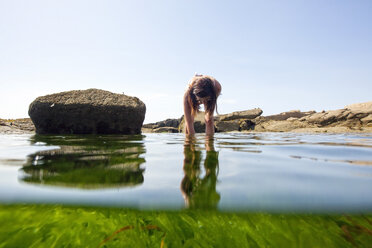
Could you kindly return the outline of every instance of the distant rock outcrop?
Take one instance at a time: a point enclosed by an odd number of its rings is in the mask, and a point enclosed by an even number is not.
[[[275,115],[265,116],[265,120],[273,120],[278,121],[287,120],[290,118],[292,118],[292,120],[296,119],[316,113],[316,111],[312,111],[302,112],[299,110],[291,110],[293,111],[284,112]]]
[[[0,119],[0,133],[13,134],[32,133],[35,131],[35,127],[30,118],[22,118],[20,119],[9,119],[3,120],[5,119]]]
[[[256,108],[254,109],[234,112],[227,114],[221,115],[219,115],[215,118],[219,121],[226,121],[246,119],[253,119],[261,115],[263,112],[260,108]]]
[[[70,91],[39,97],[30,104],[29,110],[29,114],[36,128],[36,132],[40,134],[139,134],[145,117],[146,108],[144,103],[136,97],[132,97],[121,94],[117,94],[102,90],[96,89],[90,89],[86,90],[78,90]]]
[[[331,126],[340,126],[352,128],[359,128],[363,126],[372,126],[372,102],[367,102],[365,103],[353,104],[347,106],[343,109],[324,111],[307,116],[301,118],[300,121],[306,122],[310,124],[314,124],[318,127]]]
[[[332,131],[330,132],[367,131],[372,127],[372,102],[349,105],[342,109],[318,112],[318,113],[311,111],[302,113],[307,114],[300,118],[295,118],[291,117],[285,120],[278,120],[277,118],[261,117],[254,122],[256,122],[255,131],[285,132],[290,131],[323,132]]]

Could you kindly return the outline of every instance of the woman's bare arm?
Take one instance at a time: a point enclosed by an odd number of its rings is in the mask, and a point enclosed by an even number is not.
[[[185,124],[186,134],[190,135],[194,135],[195,134],[194,125],[194,118],[191,113],[191,106],[189,106],[189,104],[187,100],[187,96],[188,92],[186,92],[184,96],[183,102],[184,106],[184,112]]]
[[[206,131],[206,135],[209,136],[213,136],[214,134],[214,123],[213,114],[211,115],[207,113],[206,112],[205,117]]]

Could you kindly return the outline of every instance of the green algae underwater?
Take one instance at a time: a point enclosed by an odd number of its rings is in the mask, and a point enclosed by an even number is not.
[[[370,247],[372,243],[372,215],[327,215],[293,214],[245,213],[236,213],[196,210],[168,211],[143,211],[120,208],[72,207],[57,205],[0,205],[0,247]]]

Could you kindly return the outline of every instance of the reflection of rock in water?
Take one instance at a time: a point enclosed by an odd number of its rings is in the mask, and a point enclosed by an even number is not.
[[[218,165],[218,152],[214,151],[213,144],[213,139],[206,139],[206,157],[204,161],[204,166],[205,174],[203,177],[200,166],[202,159],[202,152],[195,149],[195,142],[188,140],[185,142],[184,151],[184,163],[183,167],[184,173],[184,177],[181,183],[181,188],[185,201],[186,206],[190,208],[208,209],[212,209],[216,208],[220,199],[220,196],[216,189]]]
[[[143,174],[144,170],[140,165],[146,161],[141,156],[145,151],[141,136],[42,136],[38,135],[33,138],[32,142],[42,142],[51,145],[59,145],[60,149],[38,152],[29,156],[27,163],[23,166],[22,170],[24,173],[22,180],[26,182],[70,187],[87,188],[99,188],[110,187],[131,186],[143,183],[144,179]]]

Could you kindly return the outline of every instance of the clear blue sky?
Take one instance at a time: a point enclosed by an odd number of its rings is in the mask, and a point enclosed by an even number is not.
[[[260,107],[266,115],[295,109],[316,111],[341,108],[350,103],[372,101],[372,1],[315,0],[309,1],[294,0],[290,1],[243,1],[163,0],[103,1],[0,0],[0,118],[12,118],[27,117],[28,106],[37,96],[75,89],[98,88],[139,97],[147,106],[145,123],[179,117],[183,114],[182,98],[187,82],[195,72],[214,76],[222,85],[222,95],[219,100],[219,112],[223,113]]]

